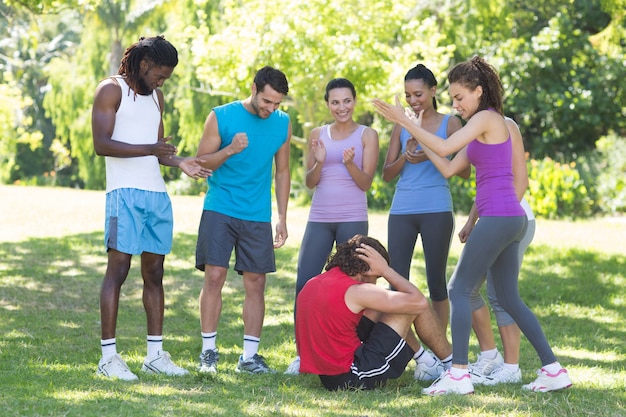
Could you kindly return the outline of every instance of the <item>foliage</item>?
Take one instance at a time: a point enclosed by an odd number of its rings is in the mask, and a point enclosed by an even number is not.
[[[55,173],[54,183],[91,188],[104,188],[104,162],[93,153],[89,113],[96,82],[116,71],[123,48],[144,35],[164,34],[179,50],[180,64],[164,88],[166,106],[164,118],[165,128],[182,156],[195,154],[206,116],[212,107],[248,95],[252,77],[257,68],[268,63],[286,71],[292,90],[283,105],[293,119],[292,175],[294,192],[304,203],[311,197],[303,182],[306,140],[311,129],[330,120],[322,95],[327,80],[340,76],[350,78],[357,88],[359,102],[355,114],[359,121],[383,132],[390,127],[373,112],[367,101],[374,96],[388,99],[402,91],[402,77],[408,68],[422,61],[437,75],[442,106],[448,103],[445,78],[450,66],[475,54],[483,55],[499,70],[506,92],[505,112],[519,122],[531,157],[538,160],[547,157],[566,163],[592,157],[595,141],[614,132],[620,137],[626,133],[626,102],[625,27],[626,0],[547,0],[540,2],[473,0],[398,1],[350,0],[310,0],[305,8],[298,2],[271,2],[228,0],[43,0],[11,0],[0,4],[0,27],[1,31],[0,83],[9,98],[19,91],[14,114],[0,103],[0,113],[7,122],[0,133],[3,151],[0,181],[46,182],[45,173]],[[386,208],[394,188],[376,177],[368,198],[372,207]],[[454,178],[451,183],[457,209],[462,209],[473,198],[471,189]],[[592,201],[595,176],[582,173]],[[163,169],[166,181],[177,181],[180,173],[175,169]]]
[[[596,180],[597,193],[599,198],[598,205],[602,211],[609,214],[626,213],[626,138],[613,134],[600,138],[596,144],[598,156],[597,160],[598,164],[597,170],[599,174]]]
[[[592,212],[593,202],[590,198],[586,187],[576,167],[576,163],[560,163],[547,157],[542,160],[531,160],[528,167],[529,177],[529,184],[527,198],[536,216],[548,218],[572,218],[589,216]]]
[[[619,131],[626,129],[626,119],[615,116],[624,111],[622,106],[626,101],[626,88],[621,80],[626,76],[626,68],[623,64],[624,57],[614,58],[600,55],[592,46],[587,35],[573,27],[569,15],[562,13],[551,20],[549,25],[527,43],[522,39],[513,39],[505,43],[501,49],[501,57],[494,57],[493,62],[501,71],[501,77],[507,90],[505,109],[520,125],[531,157],[538,158],[545,156],[567,161],[575,160],[577,156],[593,149],[596,139],[612,130]]]

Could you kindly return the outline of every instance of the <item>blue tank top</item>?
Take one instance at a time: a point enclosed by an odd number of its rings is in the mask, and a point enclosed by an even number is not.
[[[240,100],[213,109],[217,119],[219,132],[221,139],[220,150],[229,145],[236,134],[242,132],[247,134],[249,143],[247,148],[241,152],[230,157],[207,179],[208,189],[204,202],[204,209],[218,212],[236,218],[249,221],[271,222],[271,187],[274,156],[288,138],[289,115],[279,110],[274,111],[269,118],[264,119],[247,111]]]
[[[389,214],[416,214],[446,212],[451,212],[453,208],[448,182],[431,162],[428,160],[417,164],[405,163],[400,173]],[[443,139],[447,139],[447,126],[450,115],[446,115],[435,134]],[[406,144],[411,135],[403,128],[400,134],[400,139],[402,152],[406,151]]]

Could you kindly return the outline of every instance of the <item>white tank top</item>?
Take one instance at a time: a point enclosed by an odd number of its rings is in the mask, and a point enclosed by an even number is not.
[[[150,95],[136,95],[120,75],[115,77],[121,88],[122,92],[121,102],[116,114],[112,140],[132,144],[153,144],[157,142],[161,116],[156,90]],[[106,192],[121,188],[130,188],[160,192],[166,192],[165,184],[160,169],[157,156],[148,156],[125,158],[112,157],[106,156],[105,160],[106,168]]]

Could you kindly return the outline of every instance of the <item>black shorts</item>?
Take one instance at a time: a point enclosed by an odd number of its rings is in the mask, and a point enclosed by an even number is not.
[[[242,220],[212,211],[204,210],[200,222],[196,250],[196,268],[204,272],[206,264],[228,268],[233,248],[235,252],[235,264],[234,269],[238,272],[267,273],[276,271],[271,222],[257,222]]]
[[[401,336],[386,324],[381,322],[375,323],[366,317],[362,317],[357,330],[359,337],[363,342],[360,347],[356,350],[350,372],[338,375],[319,375],[320,379],[325,388],[329,390],[348,389],[374,389],[385,385],[387,379],[394,379],[401,376],[415,353]]]

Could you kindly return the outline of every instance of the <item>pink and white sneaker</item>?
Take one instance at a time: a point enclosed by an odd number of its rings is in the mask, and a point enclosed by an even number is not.
[[[471,379],[470,374],[466,373],[459,378],[455,378],[452,374],[450,370],[446,370],[431,386],[422,390],[423,394],[433,396],[449,394],[458,394],[465,395],[474,393],[474,388]]]
[[[543,368],[537,371],[538,377],[532,382],[522,386],[523,389],[538,392],[549,392],[564,389],[570,387],[572,383],[569,377],[566,369],[562,368],[555,374],[550,374]]]

